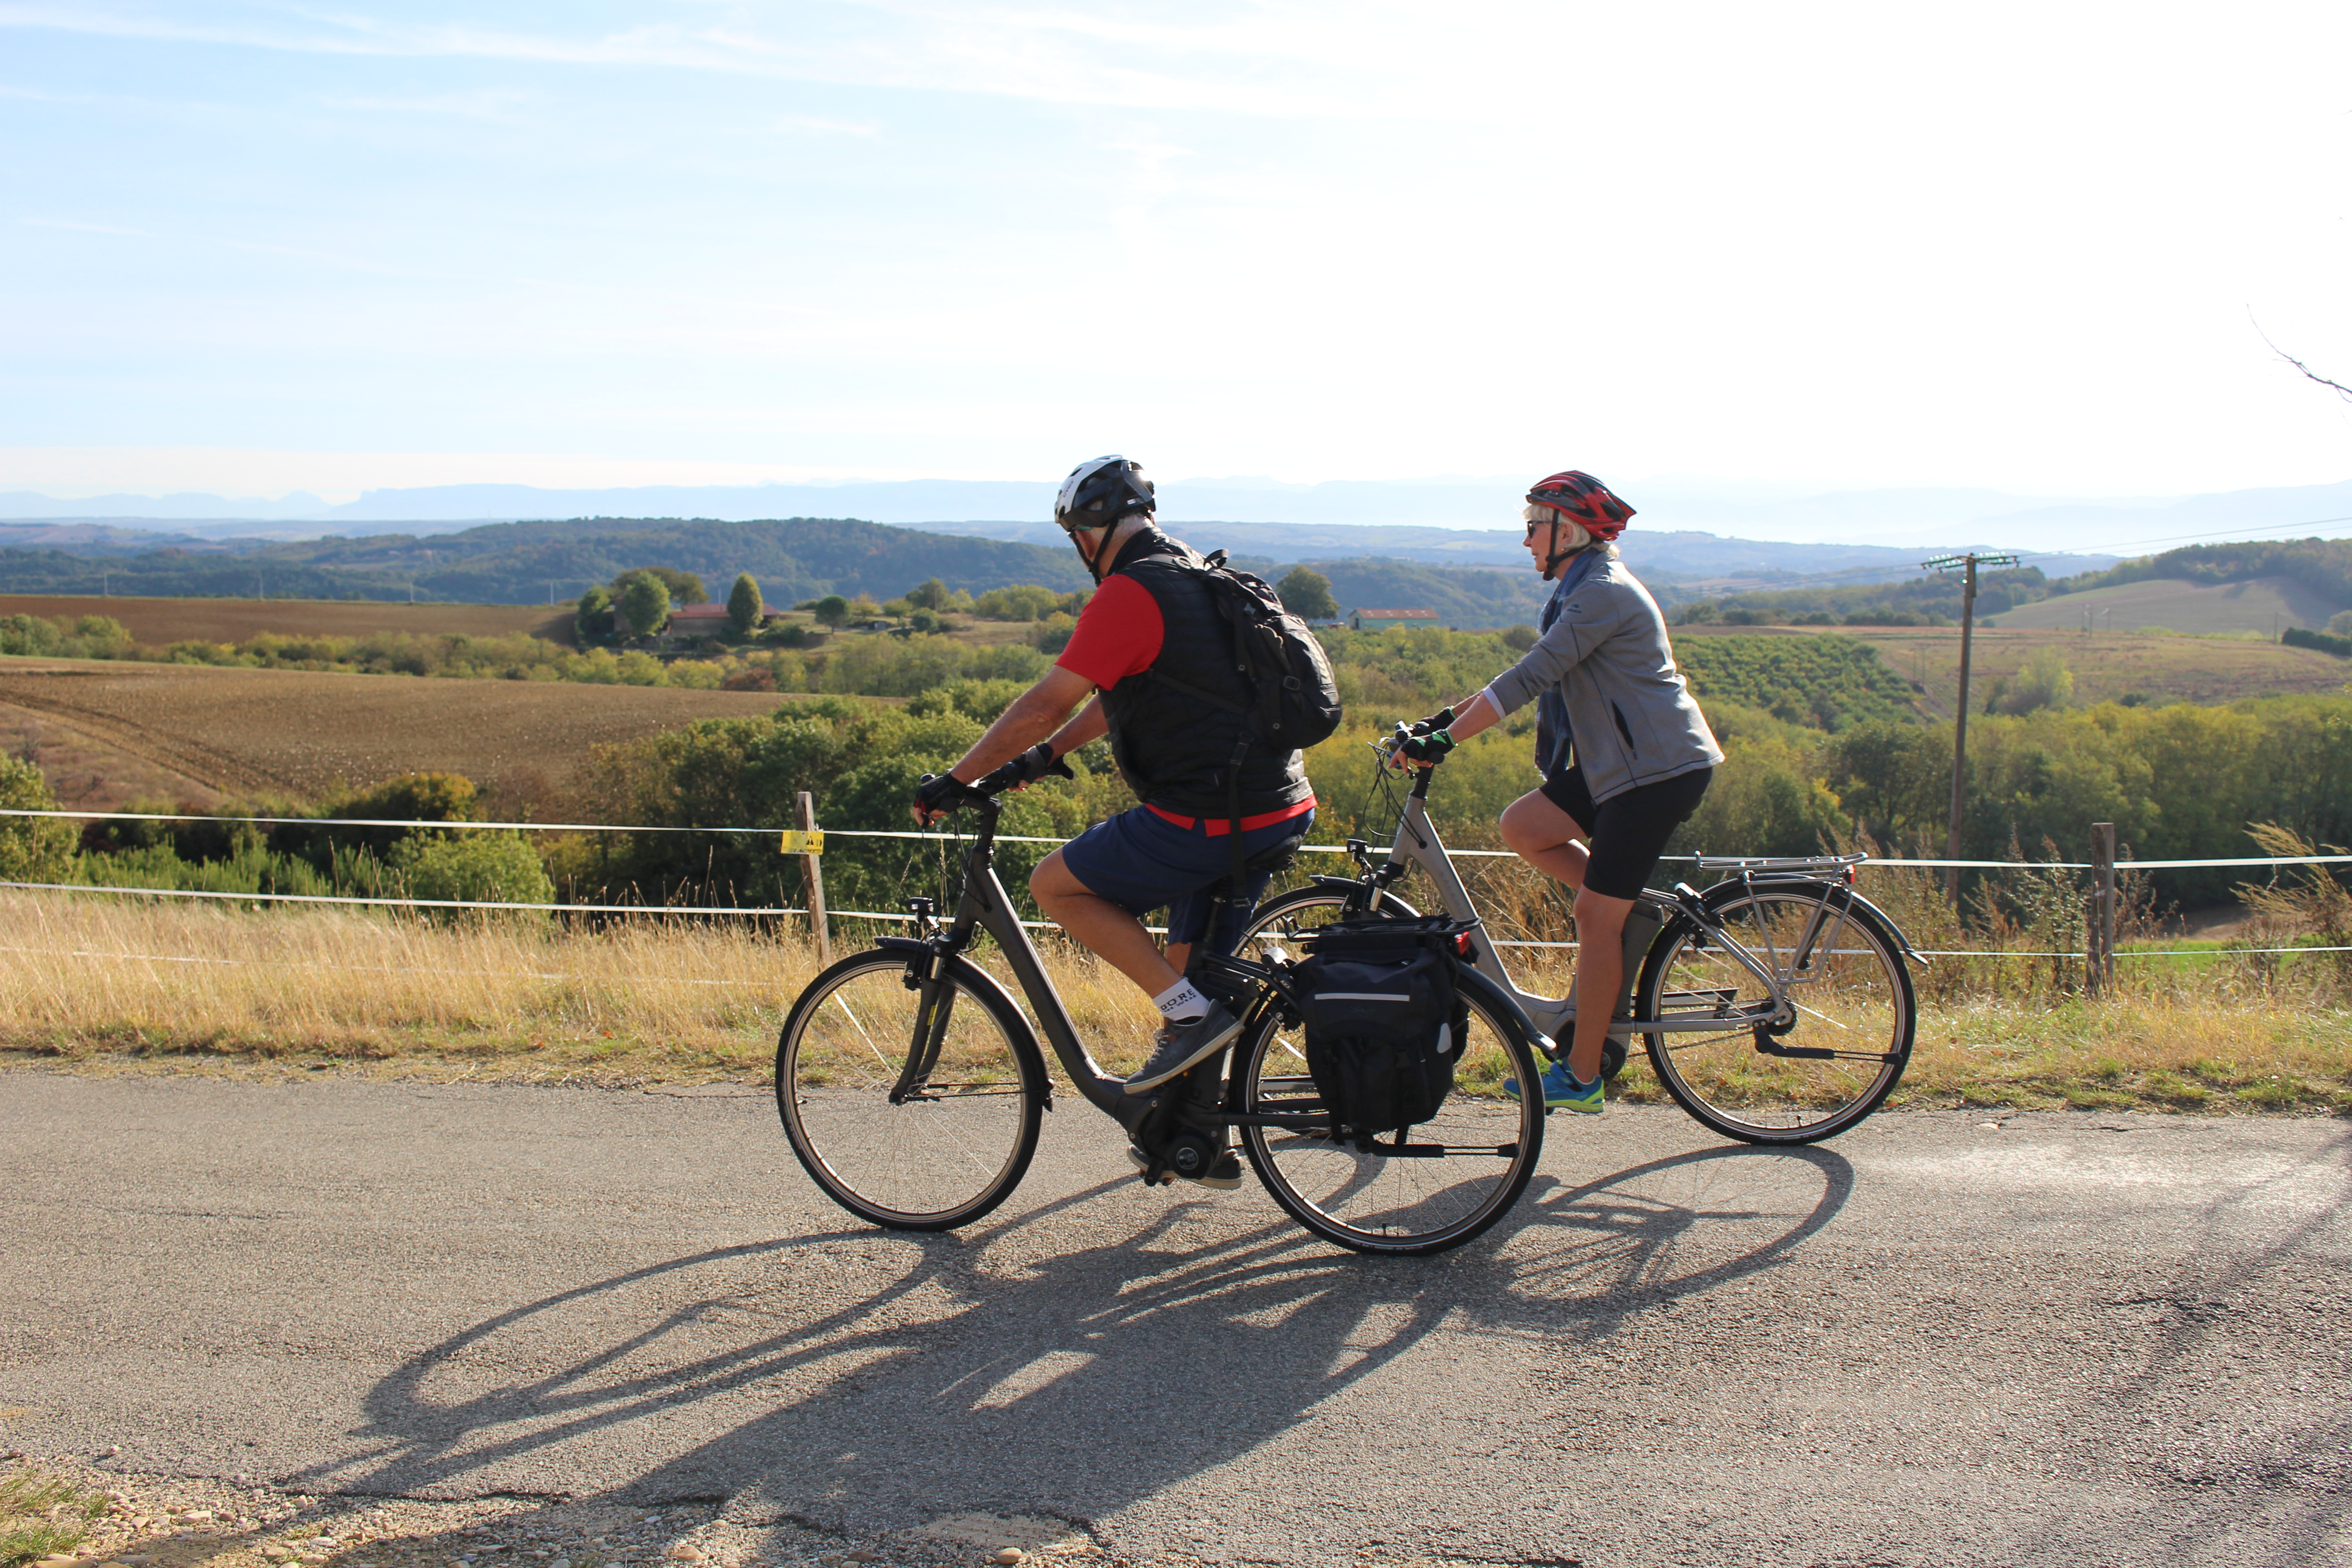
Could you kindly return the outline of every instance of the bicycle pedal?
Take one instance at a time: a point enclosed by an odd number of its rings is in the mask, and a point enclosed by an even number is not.
[[[1174,1172],[1165,1164],[1152,1160],[1140,1150],[1130,1144],[1128,1151],[1131,1163],[1137,1166],[1139,1180],[1146,1185],[1170,1185],[1176,1178]]]

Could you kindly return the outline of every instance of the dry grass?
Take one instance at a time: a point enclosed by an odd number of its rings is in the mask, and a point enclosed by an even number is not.
[[[0,1046],[67,1060],[167,1060],[303,1068],[331,1062],[390,1072],[463,1070],[500,1079],[685,1082],[759,1078],[767,1073],[784,1011],[819,966],[804,935],[761,929],[758,922],[700,923],[639,917],[589,931],[522,918],[441,924],[391,912],[285,910],[19,892],[0,895],[9,984],[0,992]],[[1157,1016],[1118,975],[1054,943],[1048,951],[1067,1005],[1103,1056],[1139,1062]],[[864,944],[866,933],[839,930],[840,952]],[[1001,956],[982,952],[981,961],[1003,976]]]
[[[764,1081],[784,1010],[818,967],[805,937],[751,927],[633,920],[591,933],[523,921],[444,925],[382,913],[282,911],[19,893],[0,895],[11,983],[0,994],[0,1049],[92,1070],[157,1068],[280,1074],[326,1067],[379,1075],[613,1083]],[[2334,966],[2308,960],[2284,970],[2226,955],[2193,968],[2123,967],[2116,994],[2095,1004],[2071,994],[2035,961],[1934,961],[1922,972],[1916,1047],[1895,1105],[2221,1110],[2352,1110],[2352,994]],[[1144,999],[1113,971],[1049,939],[1045,957],[1080,1031],[1107,1067],[1131,1068],[1158,1021]],[[1566,955],[1519,952],[1510,959],[1518,982],[1531,990],[1565,991]],[[1619,1083],[1628,1100],[1657,1100],[1661,1092],[1637,1058]],[[982,952],[982,964],[1006,978],[1001,955]],[[866,939],[842,931],[843,952]]]
[[[596,743],[631,740],[706,718],[759,716],[776,709],[775,694],[529,681],[425,679],[133,663],[0,659],[0,720],[10,707],[36,715],[50,743],[81,745],[94,755],[134,758],[155,774],[193,779],[216,792],[316,797],[340,784],[363,785],[415,771],[453,771],[485,784],[531,773],[562,783]]]

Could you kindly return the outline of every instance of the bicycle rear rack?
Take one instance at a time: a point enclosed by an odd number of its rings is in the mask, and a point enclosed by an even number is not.
[[[1869,860],[1867,855],[1860,852],[1835,856],[1788,857],[1736,857],[1697,856],[1696,866],[1701,871],[1814,877],[1835,877]]]

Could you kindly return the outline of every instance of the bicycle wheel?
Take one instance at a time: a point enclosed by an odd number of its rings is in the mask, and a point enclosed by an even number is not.
[[[1532,1052],[1474,995],[1465,993],[1470,1018],[1454,1090],[1432,1121],[1409,1129],[1407,1146],[1444,1152],[1408,1157],[1382,1152],[1398,1138],[1388,1133],[1369,1152],[1310,1129],[1244,1124],[1242,1143],[1261,1182],[1279,1205],[1313,1234],[1344,1247],[1372,1254],[1413,1255],[1439,1252],[1471,1240],[1490,1227],[1520,1195],[1540,1156],[1544,1112],[1538,1100],[1523,1103],[1503,1095],[1502,1079],[1530,1082],[1540,1072]],[[1247,1112],[1320,1119],[1321,1103],[1307,1069],[1302,1033],[1275,1009],[1237,1046],[1235,1102]]]
[[[914,1230],[949,1229],[985,1215],[1019,1184],[1035,1151],[1046,1087],[1042,1059],[1025,1021],[993,992],[950,979],[942,993],[950,1006],[934,1066],[897,1105],[889,1098],[907,1067],[921,998],[908,984],[910,961],[906,953],[876,950],[845,958],[817,976],[794,1004],[779,1039],[774,1089],[783,1129],[803,1167],[828,1195],[855,1215],[887,1227]]]
[[[1335,889],[1311,886],[1293,889],[1261,903],[1254,912],[1238,948],[1239,956],[1263,962],[1267,944],[1280,944],[1295,957],[1298,955],[1298,939],[1342,917],[1346,895]],[[1386,918],[1415,919],[1418,913],[1410,904],[1387,893],[1381,894],[1378,913]]]
[[[1796,1144],[1816,1142],[1855,1125],[1881,1104],[1898,1081],[1913,1045],[1915,996],[1899,941],[1874,913],[1859,906],[1824,906],[1822,888],[1759,888],[1709,902],[1727,934],[1776,973],[1796,1010],[1796,1024],[1778,1037],[1730,1024],[1721,1032],[1649,1032],[1644,1036],[1651,1065],[1671,1097],[1696,1120],[1726,1136],[1753,1143]],[[1644,1020],[1727,1015],[1768,1001],[1769,992],[1747,968],[1681,920],[1658,938],[1643,964],[1637,1016]]]

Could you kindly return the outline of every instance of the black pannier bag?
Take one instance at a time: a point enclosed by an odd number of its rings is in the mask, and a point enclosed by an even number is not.
[[[1447,918],[1347,921],[1322,929],[1307,941],[1312,952],[1294,971],[1293,991],[1303,1017],[1308,1070],[1339,1136],[1365,1137],[1411,1126],[1432,1119],[1451,1091],[1469,1016],[1455,986],[1457,940],[1471,924]]]

